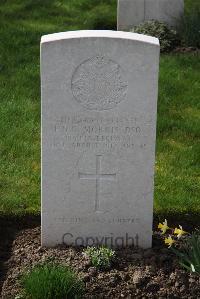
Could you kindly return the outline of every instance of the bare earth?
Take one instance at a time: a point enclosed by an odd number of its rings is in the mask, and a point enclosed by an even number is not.
[[[49,258],[53,258],[57,261],[73,267],[84,280],[86,289],[85,294],[85,298],[163,298],[186,298],[195,299],[200,298],[200,278],[190,274],[180,268],[176,259],[168,249],[163,247],[158,235],[154,235],[154,245],[153,249],[145,250],[130,248],[117,250],[116,257],[111,268],[106,271],[98,271],[90,265],[89,261],[83,256],[81,248],[77,249],[68,247],[59,247],[52,249],[40,248],[40,227],[29,229],[25,229],[18,233],[13,241],[11,249],[11,257],[4,265],[5,272],[1,298],[4,299],[13,298],[20,293],[19,275],[26,269],[31,267],[36,264]]]

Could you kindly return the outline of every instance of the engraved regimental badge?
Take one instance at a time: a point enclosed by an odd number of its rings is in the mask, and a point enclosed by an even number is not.
[[[76,69],[73,75],[71,84],[72,88],[72,92],[77,101],[84,107],[91,110],[95,110],[99,111],[111,109],[117,106],[121,101],[125,99],[127,90],[127,84],[123,77],[123,74],[121,68],[117,63],[110,59],[106,57],[102,56],[96,56],[81,63]]]

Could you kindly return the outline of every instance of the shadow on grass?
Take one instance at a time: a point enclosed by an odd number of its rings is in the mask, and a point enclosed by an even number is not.
[[[181,213],[183,214],[177,213],[166,213],[164,214],[154,214],[154,221],[153,226],[154,230],[157,230],[157,227],[159,222],[163,222],[166,218],[167,219],[169,227],[177,227],[180,225],[182,226],[184,230],[190,233],[196,229],[196,228],[200,228],[200,214],[198,213]]]

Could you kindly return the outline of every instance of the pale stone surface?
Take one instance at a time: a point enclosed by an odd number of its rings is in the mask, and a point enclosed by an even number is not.
[[[42,37],[41,46],[42,119],[42,245],[51,246],[62,243],[75,245],[101,243],[108,245],[119,245],[135,244],[146,248],[151,246],[152,232],[153,187],[156,125],[157,87],[159,63],[159,43],[156,38],[125,32],[103,31],[78,31],[54,34]]]
[[[153,19],[165,22],[170,26],[175,27],[178,23],[181,17],[184,13],[184,0],[118,0],[118,30],[127,30],[145,21],[148,21]]]

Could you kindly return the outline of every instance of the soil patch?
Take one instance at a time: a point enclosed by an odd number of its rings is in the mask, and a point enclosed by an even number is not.
[[[8,270],[7,265],[5,262],[9,259],[12,253],[12,250],[13,242],[20,231],[26,228],[33,228],[40,225],[40,216],[33,216],[29,216],[17,217],[13,216],[7,217],[0,217],[0,294],[7,270]]]
[[[145,250],[133,248],[129,248],[117,250],[115,259],[111,268],[106,271],[97,271],[85,258],[82,253],[82,249],[61,246],[56,248],[50,249],[40,247],[40,226],[33,228],[24,230],[16,233],[11,246],[10,247],[11,255],[9,259],[5,264],[7,271],[2,290],[2,299],[14,298],[20,291],[19,277],[22,272],[40,262],[50,258],[67,265],[73,267],[84,280],[86,289],[84,298],[164,298],[186,298],[195,299],[200,298],[200,277],[192,275],[181,269],[176,258],[171,251],[164,247],[159,235],[155,234],[154,239],[154,244],[152,249]]]

